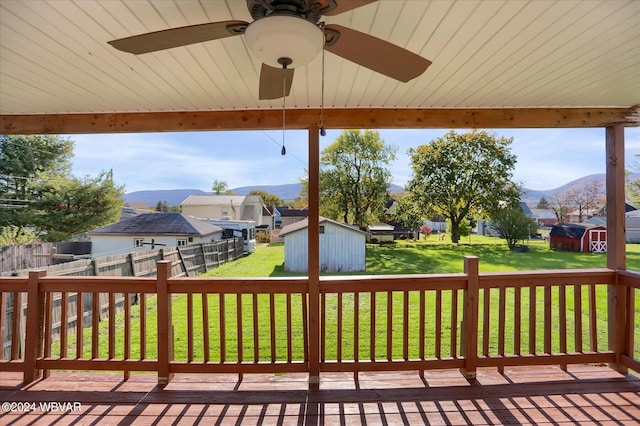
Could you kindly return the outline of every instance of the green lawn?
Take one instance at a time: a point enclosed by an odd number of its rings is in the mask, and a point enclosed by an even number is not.
[[[392,245],[368,245],[367,250],[367,274],[457,273],[463,271],[463,256],[474,255],[480,257],[480,272],[606,267],[606,254],[555,252],[548,249],[548,244],[541,240],[530,241],[528,253],[511,253],[501,239],[474,236],[460,244],[443,243],[434,239],[419,242],[401,241]],[[224,265],[202,276],[217,277],[278,277],[290,275],[283,270],[284,250],[283,245],[259,245],[256,252]],[[367,359],[371,350],[368,335],[370,328],[370,311],[374,307],[376,314],[376,357],[386,358],[387,293],[378,293],[373,307],[367,294],[362,294],[359,301],[360,319],[358,326],[361,338],[358,343],[360,358]],[[176,360],[187,360],[187,295],[178,295],[173,297],[173,314]],[[208,295],[207,299],[209,324],[208,337],[211,361],[220,360],[219,314],[220,300],[218,295]],[[237,360],[236,296],[227,294],[224,302],[227,331],[225,340],[227,361]],[[259,359],[269,360],[269,317],[268,296],[258,295],[259,335]],[[337,352],[337,294],[327,295],[327,338],[326,359],[334,359]],[[346,359],[353,354],[353,325],[354,294],[345,294],[342,301],[344,320],[342,356]],[[253,336],[251,311],[253,300],[249,294],[241,298],[244,360],[253,359]],[[402,343],[398,340],[402,333],[403,294],[393,292],[391,303],[393,307],[393,358],[402,357]],[[204,339],[202,297],[196,294],[193,298],[194,314],[194,351],[196,360],[202,360]],[[283,295],[276,297],[276,349],[280,360],[286,358],[286,343],[284,336],[286,304]],[[597,286],[598,348],[602,351],[606,346],[606,286]],[[410,356],[417,357],[418,292],[410,292],[409,296]],[[149,297],[147,309],[147,358],[156,358],[155,328],[156,314],[155,297]],[[427,305],[426,338],[427,357],[434,356],[434,314],[435,292],[427,292]],[[443,291],[443,332],[442,351],[443,357],[450,353],[450,339],[451,291]],[[513,288],[506,291],[506,351],[511,353],[513,346]],[[497,349],[497,312],[498,290],[491,290],[490,353],[495,354]],[[543,310],[543,288],[537,291],[537,339],[536,352],[542,352]],[[139,307],[135,305],[132,309],[132,358],[139,357]],[[528,352],[528,290],[522,296],[522,352]],[[640,245],[627,245],[627,261],[629,269],[640,270]],[[293,296],[293,324],[299,331],[302,323],[300,296]],[[123,338],[123,315],[119,314],[116,341],[117,357],[122,356]],[[294,332],[293,360],[303,359],[302,335]],[[567,289],[567,324],[573,324],[573,286]],[[104,357],[107,350],[107,320],[101,324],[100,356]],[[588,324],[588,302],[586,287],[582,293],[582,317],[585,330]],[[559,289],[555,288],[552,294],[553,308],[553,321],[557,330]],[[85,329],[85,356],[90,357],[91,329]],[[640,352],[640,328],[636,334],[636,357]],[[636,303],[636,324],[640,317],[640,294]],[[559,341],[555,331],[553,341],[554,351],[558,351]],[[585,349],[588,349],[589,337],[584,332]],[[458,305],[462,304],[462,293],[458,294]],[[69,349],[73,354],[73,338]],[[569,351],[573,350],[573,344],[569,343]]]

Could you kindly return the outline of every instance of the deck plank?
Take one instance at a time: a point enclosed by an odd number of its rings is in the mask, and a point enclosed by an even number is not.
[[[246,374],[240,382],[237,375],[176,375],[173,381],[163,389],[156,386],[156,376],[152,374],[133,374],[126,383],[118,373],[52,372],[50,377],[22,387],[20,374],[0,372],[0,401],[5,402],[81,402],[81,411],[68,413],[35,411],[26,413],[0,413],[0,425],[131,424],[141,425],[164,424],[190,424],[214,421],[218,424],[307,424],[311,425],[368,424],[494,425],[499,424],[638,424],[640,420],[640,377],[632,375],[624,376],[604,366],[576,365],[564,371],[558,367],[505,367],[505,375],[500,374],[494,369],[478,368],[477,380],[469,382],[456,370],[426,371],[422,379],[417,372],[360,373],[356,382],[352,374],[330,373],[321,375],[320,390],[309,391],[306,374]]]

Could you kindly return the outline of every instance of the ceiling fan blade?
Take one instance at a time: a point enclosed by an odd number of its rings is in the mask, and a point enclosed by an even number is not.
[[[262,63],[259,86],[259,100],[267,100],[281,98],[283,97],[283,92],[288,96],[290,92],[294,73],[294,68],[287,68],[287,69],[272,67]],[[283,83],[285,85],[286,91],[283,91]]]
[[[134,54],[141,54],[146,53],[183,46],[195,43],[219,39],[242,34],[248,25],[248,22],[234,20],[216,22],[186,26],[137,35],[120,39],[109,41],[112,46],[122,51]]]
[[[379,0],[335,0],[336,7],[328,12],[324,12],[320,11],[323,15],[332,16],[349,11],[356,8],[378,1]]]
[[[325,25],[325,31],[328,37],[325,49],[330,52],[364,67],[403,82],[407,82],[419,76],[431,65],[431,61],[392,43],[355,30],[338,25]]]

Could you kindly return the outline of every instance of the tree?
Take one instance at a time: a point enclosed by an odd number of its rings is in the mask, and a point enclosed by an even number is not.
[[[251,190],[247,195],[257,195],[261,198],[264,205],[269,206],[281,206],[283,203],[281,199],[277,195],[269,193],[265,191],[261,190]]]
[[[640,162],[636,162],[631,166],[631,170],[626,171],[626,194],[627,198],[632,205],[637,208],[640,208],[640,179],[630,180],[631,171],[640,171]],[[636,154],[636,158],[640,158],[640,154]]]
[[[393,206],[392,214],[393,220],[402,226],[409,228],[415,233],[415,229],[420,227],[422,223],[422,217],[418,208],[409,195],[404,195],[398,200],[396,202]]]
[[[165,213],[169,211],[169,203],[168,205],[167,201],[158,201],[155,210],[162,213]]]
[[[578,222],[583,222],[584,215],[590,210],[596,209],[602,202],[602,186],[600,182],[594,181],[585,185],[581,188],[573,188],[566,192],[564,196],[566,203],[574,208],[578,213]]]
[[[424,234],[425,240],[432,234],[432,227],[428,225],[425,224],[420,227],[420,233]]]
[[[551,208],[554,212],[557,218],[558,222],[567,222],[569,213],[572,211],[571,205],[570,207],[565,197],[561,195],[556,194],[554,198],[554,202],[551,206]]]
[[[536,208],[541,209],[549,209],[550,207],[550,205],[546,198],[542,197],[539,201]]]
[[[391,176],[388,166],[395,158],[396,148],[385,144],[377,131],[345,130],[334,142],[322,151],[320,161],[321,167],[319,181],[321,201],[320,206],[321,214],[330,218],[353,224],[359,227],[363,228],[379,219],[384,213],[386,197]]]
[[[46,239],[50,241],[60,241],[69,240],[72,236],[118,221],[124,202],[121,197],[124,193],[124,188],[116,185],[113,181],[111,172],[102,172],[96,178],[86,177],[81,179],[58,174],[44,177],[38,191],[38,198],[33,204],[33,210],[35,215],[34,224],[41,230],[46,232]]]
[[[233,191],[228,188],[228,183],[225,181],[218,181],[217,179],[213,181],[212,190],[216,195],[232,195]]]
[[[508,206],[497,211],[493,215],[492,219],[494,228],[500,237],[505,239],[510,250],[513,251],[519,241],[526,239],[533,235],[537,232],[537,226],[533,218],[527,217],[521,207],[515,206]]]
[[[69,174],[71,169],[70,159],[73,154],[73,141],[56,136],[47,135],[0,135],[0,227],[5,228],[4,233],[11,233],[10,240],[17,241],[23,241],[25,235],[33,234],[27,231],[27,227],[34,225],[34,213],[31,205],[35,200],[37,190],[42,181],[35,177],[42,174]]]
[[[459,134],[451,131],[444,136],[409,151],[413,175],[406,187],[414,201],[419,207],[423,215],[435,214],[446,217],[450,222],[450,227],[452,242],[456,243],[460,240],[461,225],[470,217],[482,216],[489,217],[498,207],[500,203],[511,204],[520,197],[520,190],[511,180],[516,158],[508,149],[513,139],[499,138],[484,131],[473,131],[469,133]]]
[[[0,226],[4,228],[3,234],[11,233],[9,240],[24,241],[24,236],[31,232],[35,235],[41,234],[46,240],[55,241],[67,239],[72,235],[90,230],[117,220],[124,202],[121,198],[125,189],[114,184],[111,172],[103,172],[96,178],[87,177],[79,179],[71,175],[70,159],[73,154],[73,142],[56,136],[0,136],[0,187],[6,208],[0,209]]]

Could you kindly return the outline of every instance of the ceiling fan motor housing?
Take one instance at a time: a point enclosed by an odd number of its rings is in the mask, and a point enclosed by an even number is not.
[[[298,67],[306,65],[315,59],[323,48],[325,39],[323,31],[315,24],[297,16],[288,13],[286,14],[275,14],[252,22],[245,31],[245,39],[252,52],[264,63],[272,67],[282,67],[280,59],[288,57],[291,61],[291,67]]]

